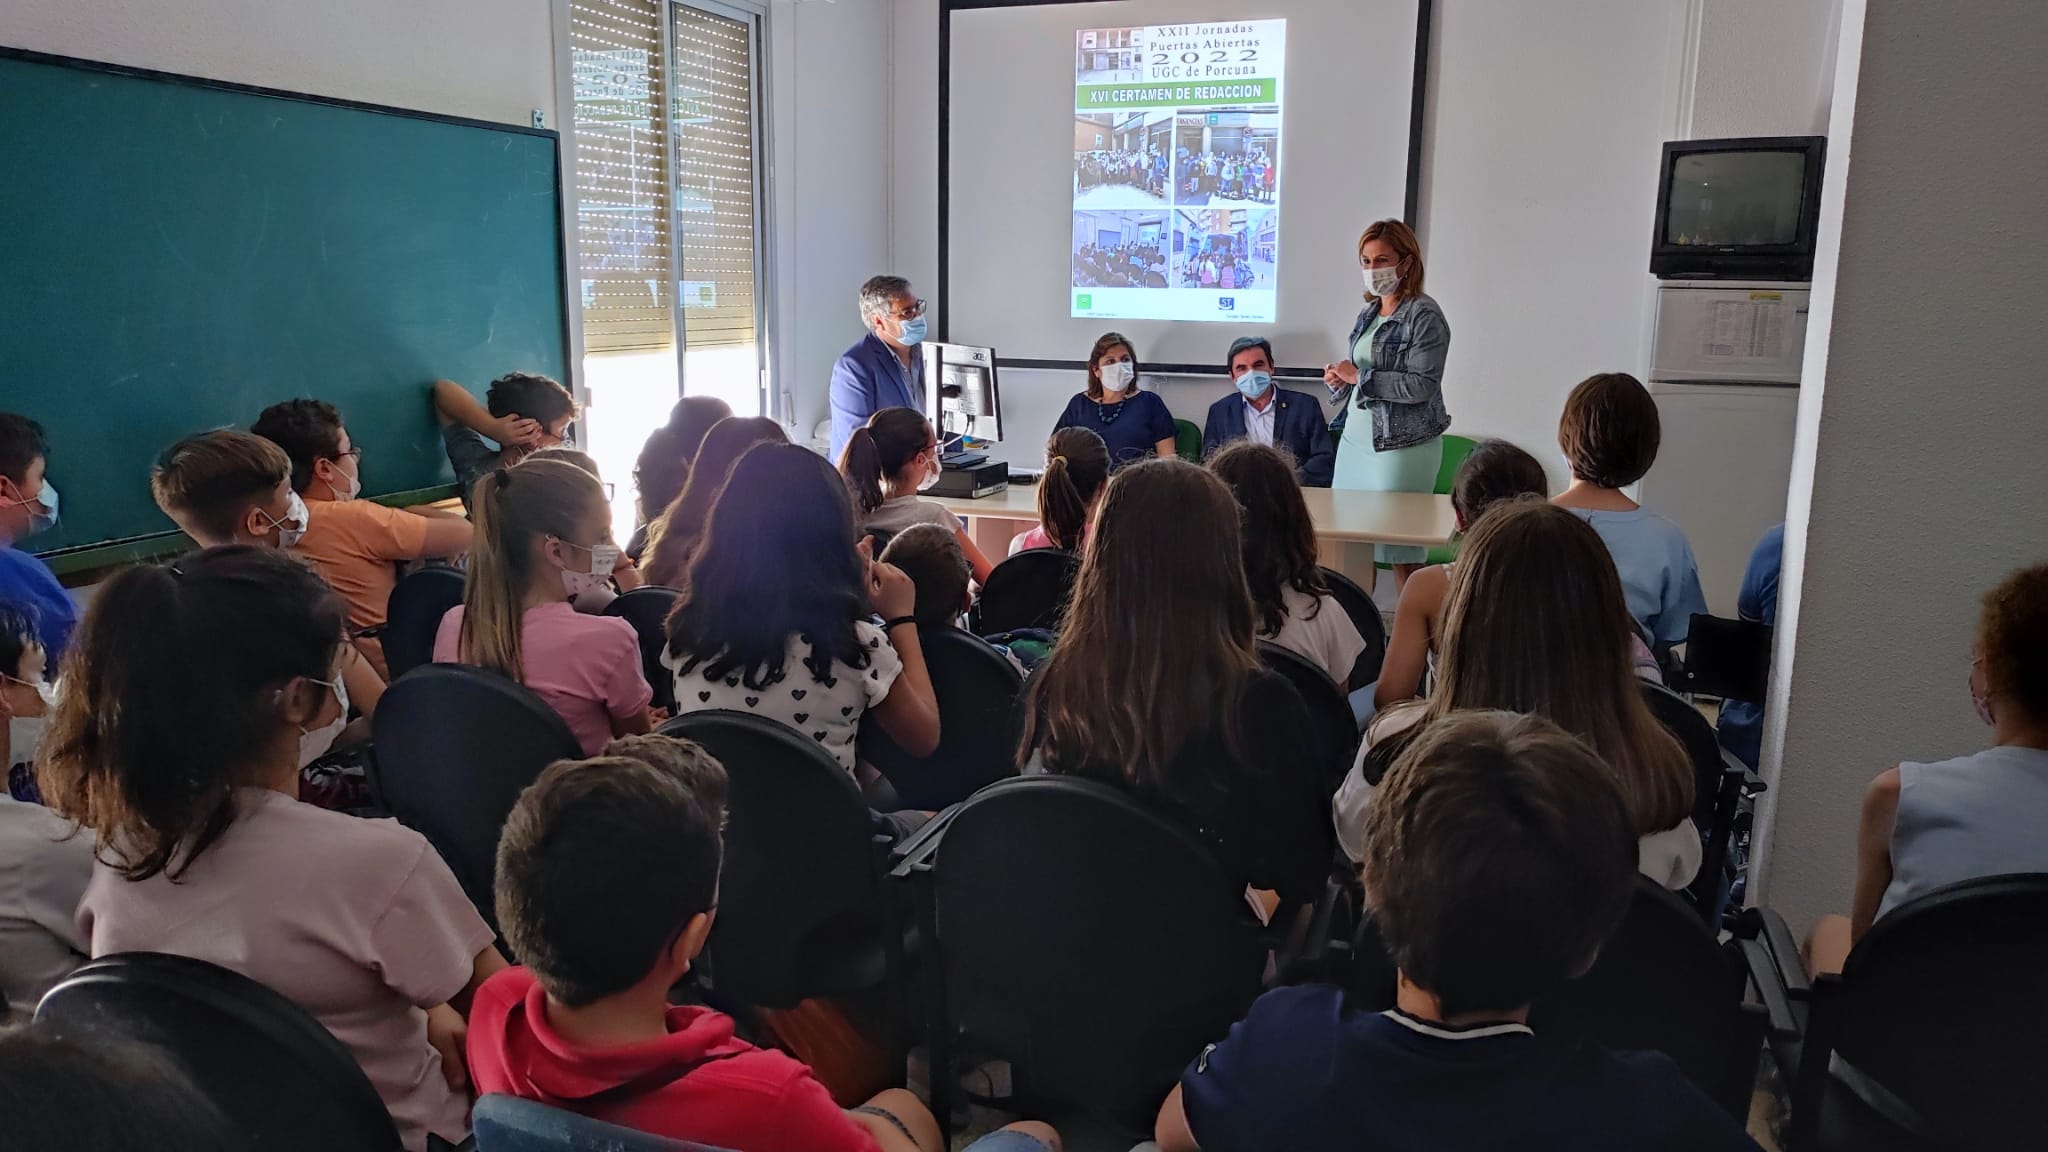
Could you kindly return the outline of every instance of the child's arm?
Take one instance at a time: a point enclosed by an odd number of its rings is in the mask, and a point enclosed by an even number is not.
[[[1409,579],[1400,596],[1388,645],[1374,693],[1375,708],[1381,709],[1418,695],[1428,658],[1430,608],[1441,605],[1444,589],[1442,566],[1431,566],[1418,571]]]
[[[529,446],[538,441],[543,429],[538,421],[519,416],[495,417],[462,386],[450,380],[443,379],[434,381],[432,394],[437,416],[443,425],[460,424],[505,446]]]
[[[360,653],[354,643],[345,645],[341,678],[348,693],[350,705],[367,718],[372,715],[386,688],[386,684],[375,668]]]
[[[1154,1141],[1162,1152],[1200,1152],[1200,1148],[1189,1129],[1186,1117],[1181,1085],[1176,1084],[1159,1111],[1155,1124]]]
[[[1857,870],[1851,912],[1851,939],[1860,939],[1874,923],[1884,894],[1893,879],[1893,864],[1890,852],[1892,837],[1896,827],[1901,786],[1900,769],[1893,767],[1878,775],[1869,787],[1862,806],[1857,839]]]
[[[907,621],[887,629],[888,637],[903,666],[886,696],[873,707],[879,724],[905,753],[916,757],[930,756],[940,743],[940,720],[936,701],[914,623]],[[869,576],[871,602],[886,622],[911,616],[915,602],[915,586],[901,570],[890,564],[874,563]]]
[[[510,965],[492,944],[485,946],[473,959],[471,981],[448,1003],[466,1018],[470,1010],[476,990],[491,976]]]
[[[956,521],[955,534],[964,554],[969,563],[973,582],[977,585],[985,583],[993,569],[994,565],[985,555],[964,528],[958,527]]]

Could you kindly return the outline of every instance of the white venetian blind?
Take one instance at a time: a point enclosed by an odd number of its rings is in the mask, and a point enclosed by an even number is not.
[[[670,264],[671,242],[667,148],[662,113],[665,95],[659,0],[573,0],[571,18],[581,295],[586,352],[601,352],[673,346],[675,336]]]
[[[681,250],[681,297],[686,347],[691,350],[752,345],[756,342],[756,196],[755,71],[751,21],[731,18],[678,3],[672,9],[673,112],[672,145],[675,149],[675,227]]]

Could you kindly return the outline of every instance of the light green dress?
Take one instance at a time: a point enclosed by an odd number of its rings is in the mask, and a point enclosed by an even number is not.
[[[1353,490],[1432,493],[1435,488],[1442,460],[1441,436],[1404,448],[1384,452],[1374,449],[1372,420],[1356,408],[1345,420],[1337,453],[1332,488]],[[1426,561],[1427,549],[1415,546],[1374,544],[1374,561],[1384,564],[1422,564]],[[1353,347],[1353,363],[1363,372],[1373,367],[1372,343],[1375,334],[1387,318],[1383,315],[1375,316]]]

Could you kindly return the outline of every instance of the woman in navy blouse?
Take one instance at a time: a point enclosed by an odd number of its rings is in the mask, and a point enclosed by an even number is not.
[[[1097,339],[1088,362],[1088,378],[1085,391],[1072,398],[1054,428],[1082,427],[1098,433],[1110,453],[1113,468],[1150,457],[1170,458],[1175,455],[1176,426],[1170,413],[1158,395],[1140,389],[1137,382],[1139,369],[1130,342],[1119,333],[1110,332]]]

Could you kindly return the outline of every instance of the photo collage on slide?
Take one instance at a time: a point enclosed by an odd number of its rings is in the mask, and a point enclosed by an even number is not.
[[[1072,314],[1079,317],[1260,321],[1275,320],[1280,199],[1281,103],[1285,20],[1088,29],[1076,32],[1076,96],[1073,191]]]

